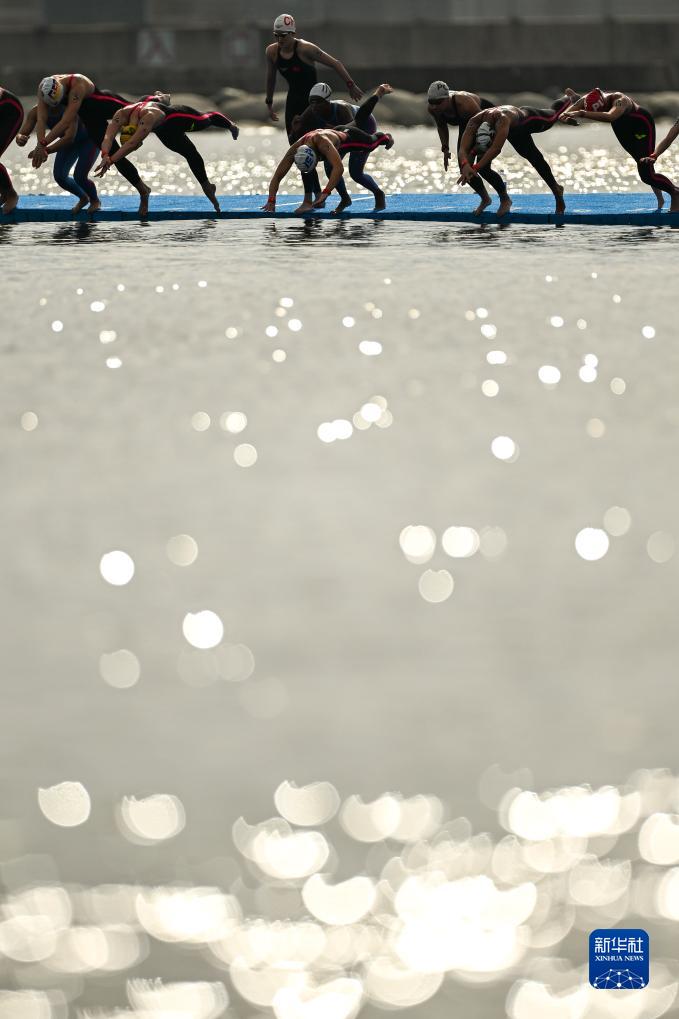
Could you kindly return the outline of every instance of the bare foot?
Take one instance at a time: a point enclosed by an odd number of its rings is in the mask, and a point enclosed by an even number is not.
[[[383,211],[386,207],[386,197],[383,191],[378,191],[375,195],[375,200],[374,211]]]
[[[670,207],[670,212],[679,212],[679,191],[675,191],[672,197]]]
[[[487,206],[491,204],[490,196],[486,193],[485,195],[480,197],[480,201],[478,205],[473,214],[476,216],[479,216]]]
[[[332,211],[331,215],[335,216],[340,214],[353,203],[351,199],[348,195],[346,198],[341,198],[339,203]]]
[[[218,201],[216,197],[216,185],[209,183],[203,188],[204,192],[210,201],[214,208],[217,213],[221,213],[221,209]]]
[[[8,215],[14,211],[17,205],[19,198],[18,194],[13,190],[5,193],[5,200],[1,208],[4,215]]]
[[[88,209],[88,213],[93,213],[99,211],[101,208],[101,201],[97,198],[90,201]]]
[[[299,207],[295,211],[295,215],[301,215],[305,213],[313,210],[314,206],[312,200],[305,199]]]
[[[658,189],[653,189],[657,202],[658,211],[661,211],[665,203],[664,193]]]
[[[555,193],[555,213],[558,215],[564,215],[566,208],[565,202],[563,196],[564,191],[563,187],[559,187]]]
[[[500,202],[497,212],[498,217],[501,217],[505,215],[509,212],[512,205],[512,201],[509,195],[505,195],[505,196]]]
[[[148,216],[149,206],[149,197],[151,193],[151,189],[146,185],[142,183],[139,190],[140,198],[140,203],[138,212],[141,218]]]
[[[78,201],[76,205],[72,207],[71,211],[73,215],[76,215],[89,205],[89,198],[83,198]]]

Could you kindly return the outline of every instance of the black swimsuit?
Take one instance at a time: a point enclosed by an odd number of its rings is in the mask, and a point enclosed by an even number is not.
[[[128,100],[110,91],[98,89],[95,84],[94,91],[82,101],[79,111],[80,120],[98,149],[101,148],[109,122],[118,111],[129,104]],[[115,167],[130,184],[139,191],[142,186],[142,181],[135,166],[125,157],[115,163]],[[114,155],[120,147],[115,138],[111,145],[110,154]],[[73,75],[66,88],[67,93],[71,87]]]
[[[315,66],[304,61],[298,56],[297,51],[298,40],[295,40],[292,57],[287,58],[282,56],[279,49],[276,62],[276,69],[288,83],[288,93],[286,101],[285,117],[288,136],[290,138],[292,121],[294,117],[304,112],[308,106],[310,89],[317,83],[317,76]]]
[[[300,58],[297,53],[298,40],[295,40],[292,56],[288,58],[282,56],[279,49],[276,62],[276,69],[285,79],[289,86],[286,102],[285,117],[288,140],[292,142],[292,122],[295,117],[303,113],[308,106],[310,90],[317,81],[315,66],[307,63]],[[315,168],[311,173],[302,174],[305,193],[320,193],[320,183],[317,171]]]
[[[155,134],[165,147],[183,156],[187,161],[191,170],[203,188],[209,183],[203,158],[193,143],[186,135],[190,132],[201,131],[211,127],[232,131],[234,125],[223,113],[211,111],[203,114],[191,107],[183,105],[166,105],[155,102],[166,115],[165,119],[155,130]]]

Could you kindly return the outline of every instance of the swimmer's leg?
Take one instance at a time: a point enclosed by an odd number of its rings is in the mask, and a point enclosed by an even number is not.
[[[498,216],[506,215],[510,210],[512,202],[507,192],[506,185],[500,174],[489,165],[479,171],[479,175],[490,184],[498,194],[500,200],[500,204],[497,211]]]
[[[1,104],[3,108],[0,117],[0,157],[10,144],[20,129],[24,116],[23,107],[17,98],[6,92]],[[13,212],[17,205],[19,197],[13,186],[10,176],[5,166],[0,161],[0,210],[4,215]]]
[[[367,131],[369,124],[369,120],[372,116],[373,111],[379,99],[378,95],[372,95],[361,104],[355,115],[354,122],[360,130]]]
[[[382,211],[386,206],[386,198],[384,193],[379,186],[371,176],[365,172],[365,167],[369,155],[368,151],[355,150],[350,153],[348,167],[351,178],[360,186],[371,192],[375,199],[375,211]]]
[[[210,126],[221,128],[230,132],[234,141],[239,137],[239,128],[230,119],[220,112],[211,112],[209,115],[209,120]]]
[[[338,193],[340,200],[338,204],[332,211],[333,216],[339,214],[346,208],[352,204],[352,200],[348,192],[344,176],[341,176],[338,181],[335,188]],[[325,173],[329,179],[332,171],[331,164],[325,160],[324,165]]]
[[[151,190],[142,180],[135,166],[125,157],[114,164],[116,169],[140,195],[139,215],[144,216],[148,215],[148,201]],[[101,149],[102,142],[107,128],[107,122],[100,119],[94,121],[84,120],[85,125],[90,136],[97,149]],[[121,148],[115,140],[111,143],[110,154],[114,154]]]
[[[671,197],[670,211],[673,212],[679,211],[679,190],[670,179],[656,171],[654,163],[649,163],[637,162],[637,169],[640,179],[646,184],[652,188],[658,201],[658,209],[660,210],[664,204],[664,200],[662,196],[662,192],[667,192]]]
[[[564,189],[556,180],[549,165],[543,155],[537,147],[530,134],[524,131],[518,130],[514,132],[510,131],[508,139],[515,151],[529,162],[544,181],[555,196],[555,212],[562,215],[565,211],[565,203],[563,197]]]
[[[6,215],[14,211],[18,202],[18,195],[13,186],[9,174],[4,165],[0,162],[0,203],[1,201],[0,211]]]
[[[89,202],[89,198],[86,192],[82,187],[70,174],[77,157],[76,146],[74,145],[57,151],[54,162],[53,175],[55,181],[59,187],[75,196],[79,200],[73,208],[71,212],[76,213],[82,210]]]
[[[172,151],[182,155],[186,160],[194,176],[200,184],[203,191],[217,212],[221,211],[216,195],[216,186],[210,182],[207,176],[204,160],[192,142],[182,133],[162,133],[158,130],[157,135],[165,146]]]
[[[95,184],[88,176],[98,156],[98,151],[93,143],[88,139],[81,143],[80,150],[73,174],[74,179],[87,195],[88,212],[96,212],[102,207]]]

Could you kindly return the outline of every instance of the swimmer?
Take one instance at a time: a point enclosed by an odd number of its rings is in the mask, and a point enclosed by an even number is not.
[[[114,93],[100,89],[87,76],[80,74],[60,74],[42,79],[38,91],[38,107],[36,129],[38,144],[30,155],[34,167],[39,167],[48,157],[48,147],[64,135],[70,125],[79,117],[96,148],[100,150],[106,131],[108,122],[118,110],[127,105],[128,101]],[[147,215],[150,189],[141,179],[134,165],[125,158],[116,163],[116,168],[140,195],[139,215]],[[65,106],[65,112],[57,123],[49,130],[47,124],[49,109],[61,105]],[[113,152],[119,148],[115,142]]]
[[[331,101],[332,90],[327,83],[319,82],[311,88],[309,95],[309,104],[304,113],[293,119],[292,131],[293,141],[298,140],[302,135],[315,128],[322,128],[344,126],[354,122],[361,108],[357,105],[341,101]],[[350,177],[360,186],[371,192],[375,199],[374,211],[383,211],[386,206],[386,195],[371,176],[365,172],[365,167],[370,154],[369,150],[352,149],[349,154],[348,168]],[[364,130],[371,135],[377,133],[378,127],[372,111],[381,96],[393,92],[391,86],[385,84],[380,86],[372,97],[364,104],[363,122]],[[340,213],[353,203],[346,187],[344,177],[340,177],[336,189],[340,197],[340,202],[333,211],[333,215]],[[330,177],[330,166],[326,164],[326,172]]]
[[[295,211],[298,215],[323,206],[326,199],[336,187],[343,175],[344,169],[340,153],[355,150],[370,152],[382,144],[389,150],[394,144],[393,136],[386,133],[368,133],[364,129],[379,96],[391,90],[391,86],[385,84],[380,86],[374,95],[359,107],[355,120],[342,128],[332,129],[321,128],[310,131],[293,143],[279,164],[270,183],[267,203],[261,208],[265,211],[274,213],[278,188],[294,163],[304,175],[314,169],[319,158],[330,164],[329,182],[314,202],[309,202],[306,194],[303,202]]]
[[[79,117],[69,123],[64,135],[45,148],[48,154],[55,153],[53,172],[54,179],[59,186],[79,199],[71,211],[75,214],[86,208],[91,212],[98,211],[101,207],[95,184],[88,177],[97,157],[98,149],[88,134]],[[16,144],[22,147],[26,145],[36,125],[38,108],[36,104],[27,114],[16,137]],[[63,116],[63,107],[55,107],[49,111],[47,123],[49,127],[54,126]],[[69,175],[75,166],[73,176]]]
[[[317,81],[315,63],[320,63],[333,69],[344,82],[352,100],[361,100],[363,93],[351,77],[345,66],[337,59],[309,41],[297,38],[295,18],[288,14],[281,14],[275,19],[273,27],[274,42],[267,46],[265,53],[267,70],[265,102],[271,121],[278,121],[278,116],[273,110],[276,76],[278,72],[288,82],[288,89],[285,110],[285,124],[289,142],[293,142],[292,131],[292,121],[295,116],[303,113],[307,107],[309,91]],[[306,201],[311,204],[312,196],[319,197],[320,183],[316,169],[303,177]]]
[[[573,101],[570,93],[556,101],[550,109],[508,106],[498,106],[483,110],[469,119],[459,146],[460,174],[458,183],[469,183],[475,176],[483,171],[501,151],[506,141],[533,166],[555,196],[555,210],[557,214],[565,213],[564,190],[556,181],[549,165],[533,140],[533,134],[543,132],[551,128]],[[486,150],[479,156],[479,140],[485,133],[485,138],[481,147]],[[474,165],[471,161],[471,154],[477,145],[477,160]]]
[[[18,133],[24,116],[24,112],[21,102],[14,94],[0,86],[0,157]],[[3,214],[7,215],[14,211],[17,205],[19,196],[14,188],[9,174],[4,165],[0,161],[0,210]]]
[[[221,211],[216,195],[216,186],[209,181],[203,159],[194,144],[186,137],[187,133],[201,131],[211,127],[218,127],[230,132],[234,140],[238,138],[239,128],[221,112],[202,113],[188,106],[172,105],[170,93],[157,92],[136,103],[127,105],[115,114],[108,127],[102,143],[102,158],[96,172],[97,176],[102,177],[112,165],[116,165],[130,152],[139,148],[147,136],[153,132],[166,148],[183,156],[207,197],[217,212]],[[117,132],[121,135],[121,147],[116,151],[112,149]]]
[[[670,179],[655,170],[654,163],[657,156],[655,149],[655,122],[651,113],[622,92],[606,93],[599,89],[595,89],[576,99],[564,112],[563,116],[567,116],[609,123],[622,147],[635,160],[639,179],[653,189],[660,210],[664,204],[664,191],[671,196],[670,212],[679,211],[679,189]],[[671,143],[666,138],[659,148],[663,152]]]
[[[494,104],[489,100],[474,93],[450,90],[448,84],[440,80],[432,82],[429,87],[427,96],[429,113],[434,120],[441,143],[444,171],[447,171],[450,159],[449,126],[458,126],[457,148],[458,156],[463,133],[470,119],[483,110],[492,108]],[[478,216],[492,201],[482,180],[489,182],[500,198],[500,203],[497,213],[498,217],[504,215],[510,210],[511,203],[504,180],[488,163],[468,183],[479,196],[480,202],[474,213]]]

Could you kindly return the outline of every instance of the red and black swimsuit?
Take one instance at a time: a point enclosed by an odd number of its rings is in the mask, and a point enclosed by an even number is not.
[[[627,111],[611,123],[613,130],[621,145],[635,160],[640,179],[651,187],[667,192],[672,195],[676,194],[678,189],[669,178],[657,172],[653,162],[640,162],[642,158],[651,155],[655,148],[656,131],[654,118],[648,110],[635,103],[633,109]],[[606,109],[610,110],[612,103],[611,97],[607,97]]]
[[[95,145],[100,149],[107,129],[108,123],[119,110],[129,105],[129,101],[117,94],[99,88],[95,85],[92,93],[84,98],[80,104],[79,113],[81,121]],[[139,191],[142,186],[142,181],[134,165],[125,157],[115,163],[115,167],[128,182]],[[70,91],[75,74],[70,74],[64,83],[65,95]],[[114,140],[111,145],[110,154],[114,154],[120,149],[118,143]]]
[[[0,156],[5,151],[18,132],[24,117],[24,111],[21,103],[17,96],[0,86]],[[13,190],[10,175],[4,166],[0,161],[0,193],[5,194]]]

